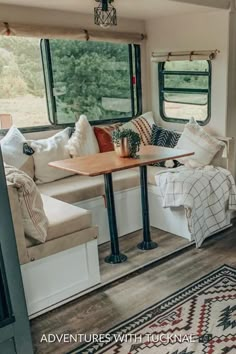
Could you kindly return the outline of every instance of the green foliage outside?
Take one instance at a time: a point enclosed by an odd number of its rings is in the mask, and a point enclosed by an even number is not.
[[[59,123],[66,123],[75,121],[77,116],[81,114],[87,114],[90,120],[118,117],[131,116],[131,105],[130,82],[128,45],[99,42],[85,42],[70,40],[50,40],[53,76],[53,91],[56,97],[57,111],[57,118]],[[1,77],[0,86],[0,98],[12,98],[21,96],[32,95],[36,97],[43,97],[45,94],[45,89],[43,76],[41,55],[40,51],[39,40],[31,38],[7,37],[0,37],[0,73]]]
[[[1,77],[0,84],[0,98],[9,98],[21,96],[28,94],[39,97],[43,97],[45,94],[41,60],[39,46],[39,40],[28,38],[8,37],[0,36],[0,73]]]
[[[54,86],[56,90],[57,116],[59,121],[67,121],[74,121],[76,116],[82,114],[86,114],[90,120],[115,118],[131,116],[131,103],[129,61],[128,45],[107,43],[103,42],[88,42],[69,40],[50,40],[50,48],[51,52]]]

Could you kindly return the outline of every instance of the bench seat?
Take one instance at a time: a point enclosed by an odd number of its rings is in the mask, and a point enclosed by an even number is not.
[[[44,210],[49,222],[47,235],[46,242],[60,238],[70,234],[73,234],[77,232],[91,227],[92,223],[92,217],[91,212],[81,208],[79,208],[51,197],[41,194],[43,202]],[[37,241],[32,239],[33,238],[26,237],[26,246],[29,247],[39,244]]]
[[[93,226],[91,212],[52,198],[48,196],[42,195],[44,208],[49,224],[47,237],[45,243],[39,243],[25,235],[22,217],[20,211],[20,204],[17,190],[12,184],[8,184],[8,189],[14,227],[25,293],[28,312],[29,316],[36,316],[63,301],[68,301],[70,297],[78,294],[99,283],[100,281],[97,240],[98,234],[98,226]]]
[[[90,211],[65,203],[44,195],[42,195],[45,213],[49,221],[48,234],[45,243],[41,243],[29,237],[25,236],[22,218],[19,212],[20,208],[18,197],[17,189],[9,184],[8,189],[16,238],[20,264],[25,264],[37,259],[40,259],[88,242],[97,239],[98,233],[98,229],[96,226],[92,226],[92,216]]]
[[[103,176],[90,177],[84,176],[80,176],[76,175],[62,179],[52,182],[43,184],[38,186],[40,193],[44,194],[62,201],[67,203],[74,204],[82,201],[87,200],[94,198],[99,197],[105,194],[104,185],[104,180]],[[139,185],[139,172],[135,169],[131,169],[114,173],[113,174],[113,179],[114,191],[120,191],[128,189],[135,187]]]
[[[153,185],[156,186],[156,184],[155,177],[157,173],[163,170],[165,170],[165,168],[164,167],[148,166],[148,183],[149,185]]]

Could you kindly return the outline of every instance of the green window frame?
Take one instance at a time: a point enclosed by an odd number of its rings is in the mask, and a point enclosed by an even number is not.
[[[197,120],[200,125],[206,125],[210,121],[211,115],[211,77],[212,79],[211,61],[207,60],[201,60],[207,63],[208,70],[204,71],[192,70],[166,70],[166,64],[170,62],[162,62],[158,64],[159,90],[159,106],[161,118],[165,121],[175,123],[179,123],[186,124],[192,116],[195,118],[193,114],[187,118],[183,117],[175,117],[168,115],[165,110],[165,104],[168,102],[185,105],[183,104],[198,106],[202,106],[206,105],[206,116],[204,120]],[[172,77],[178,77],[183,80],[185,77],[188,82],[194,79],[197,80],[200,78],[206,78],[206,82],[208,83],[207,87],[190,88],[180,84],[175,86],[171,86],[165,83]],[[198,103],[194,102],[194,95],[201,97],[205,96],[206,100],[206,103]],[[179,94],[183,99],[169,100],[165,97],[173,95],[174,96]],[[193,100],[191,101],[190,97],[193,97]],[[178,63],[177,61],[174,63]]]
[[[128,121],[134,117],[139,116],[142,112],[142,94],[141,71],[141,50],[140,45],[131,44],[127,44],[128,48],[129,77],[130,94],[131,104],[131,115],[126,117],[111,117],[108,119],[94,120],[90,120],[91,125],[107,124],[120,121],[124,122]],[[42,39],[40,44],[44,75],[46,95],[47,99],[48,116],[51,124],[55,126],[73,126],[75,122],[68,122],[70,123],[63,122],[59,122],[57,113],[58,109],[56,99],[54,93],[54,79],[52,59],[52,52],[50,44],[50,40],[46,39]]]

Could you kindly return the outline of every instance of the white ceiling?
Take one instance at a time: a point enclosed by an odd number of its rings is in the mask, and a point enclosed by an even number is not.
[[[195,12],[204,12],[212,10],[211,8],[175,2],[167,0],[115,0],[114,4],[117,9],[119,16],[123,17],[141,19],[146,19],[155,18],[161,16],[171,15]],[[94,6],[98,6],[95,0],[0,0],[0,4],[23,6],[50,9],[84,13],[88,14],[92,14]]]

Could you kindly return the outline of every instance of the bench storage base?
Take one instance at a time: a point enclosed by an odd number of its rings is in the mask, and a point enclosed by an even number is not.
[[[162,199],[158,192],[158,188],[153,185],[148,185],[149,202],[150,224],[154,227],[176,235],[183,237],[191,242],[193,239],[188,228],[188,224],[184,208],[181,207],[177,208],[162,208]],[[125,191],[115,192],[115,200],[118,232],[119,236],[122,236],[133,232],[142,229],[142,219],[141,202],[140,187],[136,187]],[[98,241],[98,245],[110,241],[107,213],[107,211],[103,197],[99,197],[75,204],[80,207],[92,211],[92,221],[93,225],[98,225],[99,230]],[[231,227],[231,213],[227,212],[227,227]]]
[[[190,232],[188,227],[188,223],[184,208],[183,207],[173,208],[162,208],[162,197],[158,193],[158,188],[154,186],[149,186],[149,202],[150,218],[150,222],[152,226],[168,232],[185,238],[190,241],[194,241],[194,240]],[[229,210],[227,213],[227,223],[224,229],[231,227],[231,213]],[[217,233],[222,230],[218,230],[209,236]]]
[[[135,187],[127,190],[114,193],[115,201],[118,235],[123,236],[138,230],[142,229],[142,221],[141,200],[140,187]],[[105,197],[99,197],[73,204],[84,209],[92,211],[92,224],[99,226],[98,240],[98,244],[102,244],[111,240],[110,239],[107,212],[105,200]]]
[[[29,316],[36,315],[36,313],[42,310],[46,312],[49,307],[67,299],[85,290],[99,283],[100,279],[97,240],[93,240],[62,252],[22,265],[21,268],[28,312]]]

